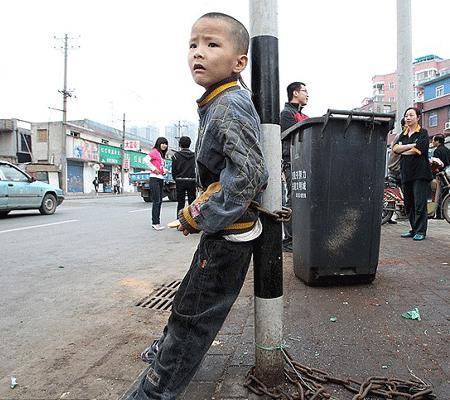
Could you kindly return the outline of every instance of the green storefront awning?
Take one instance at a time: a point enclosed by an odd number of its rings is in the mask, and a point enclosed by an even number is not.
[[[121,148],[101,144],[99,150],[99,156],[100,162],[105,164],[122,165],[122,152]],[[126,154],[130,161],[130,166],[135,168],[148,169],[148,164],[144,162],[144,158],[148,155],[144,153],[127,150]]]
[[[121,149],[116,147],[101,144],[99,150],[99,154],[100,162],[106,164],[122,165],[122,158]]]
[[[128,150],[129,151],[126,151],[127,155],[130,160],[130,166],[136,168],[147,169],[149,168],[148,164],[143,161],[144,157],[148,156],[147,155],[146,153],[137,152]]]

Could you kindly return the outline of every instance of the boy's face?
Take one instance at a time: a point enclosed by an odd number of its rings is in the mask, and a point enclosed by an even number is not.
[[[245,54],[239,54],[232,41],[230,26],[226,21],[214,18],[200,18],[192,27],[188,58],[189,65],[194,81],[202,87],[207,88],[220,81],[234,74],[240,73],[246,67],[248,59]]]

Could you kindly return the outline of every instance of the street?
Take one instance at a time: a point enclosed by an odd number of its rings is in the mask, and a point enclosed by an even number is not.
[[[183,237],[179,232],[167,229],[160,232],[152,230],[150,224],[151,203],[146,203],[138,196],[110,197],[66,200],[52,216],[42,216],[36,211],[13,212],[0,222],[0,252],[1,256],[0,283],[1,300],[0,304],[2,340],[0,344],[2,359],[0,366],[0,399],[20,398],[25,399],[72,398],[114,398],[123,393],[141,371],[143,364],[136,361],[142,346],[160,333],[168,313],[135,307],[135,303],[161,284],[181,278],[188,265],[198,237]],[[162,224],[175,220],[176,203],[164,202],[162,209]],[[16,377],[18,385],[14,390],[9,388],[12,376]]]
[[[146,367],[138,355],[160,333],[170,313],[136,306],[137,302],[161,285],[181,279],[188,266],[199,236],[184,237],[174,230],[155,231],[150,228],[150,204],[135,196],[101,196],[96,198],[66,200],[53,216],[42,216],[36,211],[13,212],[0,222],[1,290],[0,396],[1,400],[26,399],[119,399],[135,386],[135,380]],[[370,375],[393,376],[411,380],[410,372],[434,385],[437,400],[445,400],[449,389],[449,366],[448,361],[450,226],[444,220],[430,220],[429,235],[425,241],[418,243],[398,238],[408,225],[406,221],[382,226],[382,239],[377,277],[372,285],[309,288],[293,275],[292,255],[284,254],[284,336],[290,352],[297,360],[340,376],[349,376],[363,380]],[[250,271],[243,289],[226,322],[182,399],[187,400],[236,399],[257,399],[243,387],[246,374],[254,362],[253,272]],[[162,224],[174,220],[176,204],[164,201],[162,208]],[[401,314],[416,307],[420,309],[422,321],[406,320]],[[17,387],[10,389],[11,377],[17,378]],[[347,399],[337,390],[335,398]]]

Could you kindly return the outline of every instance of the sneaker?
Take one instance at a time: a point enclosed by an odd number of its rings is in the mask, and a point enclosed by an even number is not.
[[[413,232],[407,232],[400,235],[402,236],[400,237],[405,238],[411,238],[415,236]]]
[[[151,346],[150,346],[143,351],[140,356],[142,360],[143,361],[147,363],[151,364],[156,357],[159,350],[159,340],[154,340],[154,341]]]
[[[162,226],[159,224],[152,224],[152,228],[155,230],[160,231],[164,229],[164,226]]]
[[[421,241],[425,239],[425,235],[421,234],[417,233],[419,234],[415,234],[413,238],[414,241]]]

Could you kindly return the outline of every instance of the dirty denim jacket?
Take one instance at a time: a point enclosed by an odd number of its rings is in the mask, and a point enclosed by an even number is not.
[[[221,189],[200,206],[198,215],[193,215],[195,221],[200,229],[209,234],[219,233],[232,224],[243,222],[256,221],[258,217],[257,212],[248,208],[252,200],[258,201],[268,181],[268,174],[260,144],[260,120],[251,100],[249,92],[239,87],[236,82],[221,84],[213,90],[209,90],[198,102],[199,106],[198,112],[200,117],[198,138],[196,149],[197,182],[199,186],[205,189],[214,182],[220,182]],[[228,230],[227,233],[237,233],[243,231],[232,232]]]

